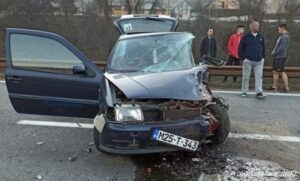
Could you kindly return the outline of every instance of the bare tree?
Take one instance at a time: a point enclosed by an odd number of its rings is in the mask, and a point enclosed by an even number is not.
[[[159,0],[154,0],[152,3],[151,9],[150,10],[150,14],[156,14],[157,12],[157,10],[160,6],[160,4]]]
[[[65,16],[72,15],[76,13],[76,8],[74,2],[75,4],[75,0],[60,0],[59,3],[61,11]]]
[[[286,19],[294,19],[297,14],[300,14],[300,1],[296,0],[288,0],[290,1],[286,1],[284,6],[280,6],[284,9],[282,10],[281,10],[284,14]]]
[[[241,11],[245,12],[246,14],[250,15],[250,20],[255,20],[259,21],[263,20],[263,19],[265,15],[265,10],[266,0],[240,0]]]
[[[141,0],[137,0],[135,6],[134,11],[136,12],[134,13],[139,13],[141,6],[142,3]]]
[[[132,14],[132,8],[131,1],[130,0],[126,0],[127,13],[130,14]]]

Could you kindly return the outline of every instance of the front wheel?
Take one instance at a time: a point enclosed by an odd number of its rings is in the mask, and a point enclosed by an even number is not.
[[[210,132],[212,135],[210,138],[211,142],[214,144],[221,144],[225,142],[228,136],[230,128],[230,121],[227,109],[226,109],[222,106],[217,104],[213,104],[207,106],[208,113],[211,119]]]
[[[96,128],[94,126],[94,132],[93,130],[94,138],[94,142],[95,146],[98,151],[102,152],[102,151],[99,146],[100,144],[100,134]]]

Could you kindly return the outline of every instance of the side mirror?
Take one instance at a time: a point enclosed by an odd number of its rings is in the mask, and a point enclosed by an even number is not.
[[[87,75],[87,71],[85,65],[81,64],[77,64],[79,65],[74,65],[73,68],[73,74],[76,74]]]

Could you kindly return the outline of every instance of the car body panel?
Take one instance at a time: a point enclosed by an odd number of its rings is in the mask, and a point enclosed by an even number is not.
[[[156,122],[144,124],[122,124],[110,122],[107,122],[102,132],[102,142],[99,148],[105,151],[117,154],[139,154],[160,152],[175,151],[183,149],[181,148],[172,146],[159,143],[151,139],[153,133],[155,129],[158,129],[171,132],[174,134],[179,135],[184,137],[201,141],[205,139],[208,133],[209,123],[202,118],[195,120],[181,120],[166,122]]]
[[[76,48],[64,38],[56,34],[42,31],[10,28],[6,30],[6,57],[7,65],[5,77],[10,99],[13,106],[17,112],[22,113],[48,115],[79,117],[94,117],[99,111],[99,103],[98,99],[101,81],[104,77],[102,72],[95,65]],[[62,74],[28,69],[14,66],[12,61],[11,52],[11,36],[16,34],[37,37],[41,37],[53,40],[65,47],[77,57],[80,59],[90,73],[90,76],[72,75]],[[19,46],[22,48],[23,44]]]
[[[117,87],[125,94],[127,98],[134,99],[170,99],[185,100],[198,101],[202,99],[202,95],[198,88],[199,82],[197,75],[199,71],[199,67],[195,67],[195,68],[184,70],[166,72],[152,73],[113,73],[105,73],[105,77],[110,81]]]

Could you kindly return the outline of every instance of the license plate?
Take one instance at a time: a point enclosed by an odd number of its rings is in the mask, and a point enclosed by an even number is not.
[[[156,128],[152,136],[153,139],[158,141],[172,145],[183,148],[194,151],[196,151],[198,147],[199,143],[199,141],[197,141],[186,138],[170,133],[157,129]]]

